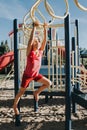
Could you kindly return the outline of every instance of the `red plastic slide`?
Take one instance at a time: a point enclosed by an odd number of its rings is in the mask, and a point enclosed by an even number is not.
[[[2,70],[8,65],[14,61],[14,52],[12,51],[9,52],[4,54],[5,55],[0,56],[0,72]]]

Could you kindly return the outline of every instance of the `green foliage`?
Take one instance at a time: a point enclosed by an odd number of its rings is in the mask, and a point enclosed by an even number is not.
[[[0,56],[4,54],[5,53],[10,51],[7,40],[6,39],[5,44],[2,40],[0,47]]]

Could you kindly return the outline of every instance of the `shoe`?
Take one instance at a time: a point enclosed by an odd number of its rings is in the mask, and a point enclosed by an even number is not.
[[[21,124],[20,118],[21,120],[20,115],[15,115],[15,126],[20,126]]]

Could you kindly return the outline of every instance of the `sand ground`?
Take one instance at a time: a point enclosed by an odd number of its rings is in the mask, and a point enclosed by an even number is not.
[[[45,100],[44,96],[40,96],[39,105],[39,107],[38,112],[34,112],[33,97],[34,96],[26,95],[23,96],[20,102],[21,110],[21,126],[17,127],[15,127],[14,120],[14,114],[12,106],[13,105],[14,97],[14,91],[12,90],[4,90],[0,89],[0,130],[65,130],[65,98],[63,97],[53,97],[51,100],[50,98],[48,102],[46,105],[44,98]],[[86,110],[80,106],[77,106],[77,113],[73,115],[74,114],[71,114],[72,122],[72,129],[75,130],[87,130],[87,110]],[[13,81],[9,82],[10,83],[8,84],[13,84]],[[9,85],[8,86],[7,88],[10,88]]]

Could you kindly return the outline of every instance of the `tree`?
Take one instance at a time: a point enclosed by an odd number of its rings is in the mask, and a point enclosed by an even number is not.
[[[5,49],[4,42],[2,40],[0,47],[0,56],[4,54],[5,53]]]
[[[5,52],[9,52],[10,50],[10,48],[9,48],[7,40],[5,42]]]
[[[2,40],[0,47],[0,56],[4,54],[5,53],[9,52],[10,50],[10,48],[9,48],[7,40],[6,39],[5,44]]]

